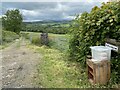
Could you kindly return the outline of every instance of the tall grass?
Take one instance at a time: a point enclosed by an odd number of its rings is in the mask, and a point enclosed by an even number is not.
[[[24,36],[24,38],[29,40],[32,44],[36,45],[41,46],[40,33],[28,32],[22,32],[20,33],[23,38]]]
[[[2,44],[8,43],[13,41],[14,40],[19,38],[19,35],[13,32],[9,31],[2,30]]]
[[[0,37],[0,49],[2,49],[8,46],[10,46],[8,45],[14,41],[14,40],[19,38],[19,35],[13,32],[9,31],[1,30]]]

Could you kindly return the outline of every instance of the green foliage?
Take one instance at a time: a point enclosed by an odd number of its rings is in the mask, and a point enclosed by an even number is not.
[[[2,17],[2,25],[5,31],[6,30],[11,31],[17,33],[18,35],[21,29],[22,23],[22,15],[21,15],[19,10],[17,9],[13,10],[8,10],[5,15],[5,16]]]
[[[41,40],[38,36],[34,36],[34,38],[33,36],[31,42],[36,45],[41,45]]]
[[[113,78],[111,78],[114,84],[115,83],[119,83],[120,81],[120,54],[118,54],[118,56],[117,54],[115,58],[114,56],[111,60],[111,66],[112,72],[111,77]]]
[[[85,66],[86,56],[91,54],[90,50],[90,46],[103,45],[105,44],[105,38],[108,37],[115,39],[119,41],[120,39],[120,2],[111,2],[107,3],[103,3],[101,7],[100,8],[96,6],[92,9],[90,13],[84,12],[79,19],[79,17],[78,15],[74,21],[72,28],[72,35],[73,35],[70,41],[70,47],[69,45],[70,51],[70,57],[74,60],[76,60],[80,62]],[[114,62],[118,63],[119,62],[120,62],[119,58],[117,58]],[[113,67],[112,69],[114,69]]]
[[[19,34],[18,36],[16,33],[9,31],[2,30],[2,44],[6,43],[11,42],[14,40],[19,38]]]
[[[68,32],[69,28],[69,22],[67,25],[62,23],[63,24],[59,24],[53,23],[54,24],[50,23],[49,24],[45,23],[47,24],[35,23],[25,23],[23,27],[22,26],[22,31],[35,32],[40,32],[47,33],[45,32],[49,33],[60,34],[66,34]]]

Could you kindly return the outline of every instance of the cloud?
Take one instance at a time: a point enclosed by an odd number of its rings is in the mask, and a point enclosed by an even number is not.
[[[24,1],[18,0],[0,0],[3,2],[56,2],[56,0],[22,0]],[[109,0],[57,0],[57,2],[104,2]]]
[[[28,15],[33,16],[37,16],[41,13],[33,10],[26,10],[22,9],[20,10],[23,16],[27,16]]]
[[[85,11],[90,12],[90,11],[95,5],[99,6],[102,4],[99,2],[95,2],[92,0],[88,0],[88,3],[87,1],[82,2],[84,0],[81,0],[81,2],[7,2],[2,3],[2,14],[6,14],[5,13],[9,8],[9,10],[14,9],[19,9],[22,14],[24,18],[24,20],[30,21],[29,20],[33,21],[40,20],[69,20],[74,19],[76,14],[80,14],[84,12]]]
[[[70,9],[70,7],[69,6],[62,3],[58,2],[56,8],[55,8],[52,10],[59,11],[63,11],[64,10],[65,11]]]

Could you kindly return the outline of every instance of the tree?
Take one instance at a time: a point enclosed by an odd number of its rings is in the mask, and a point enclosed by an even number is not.
[[[18,34],[19,34],[20,31],[22,27],[22,22],[23,18],[21,13],[20,15],[20,11],[17,9],[13,10],[8,10],[4,16],[2,18],[2,24],[4,29],[10,31],[12,31]]]

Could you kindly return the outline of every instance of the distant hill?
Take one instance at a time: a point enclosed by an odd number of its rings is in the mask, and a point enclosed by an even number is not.
[[[43,24],[56,23],[61,23],[59,24],[64,23],[70,23],[72,21],[70,20],[43,20],[45,21],[41,21],[29,22],[24,22],[22,23],[31,24]]]

